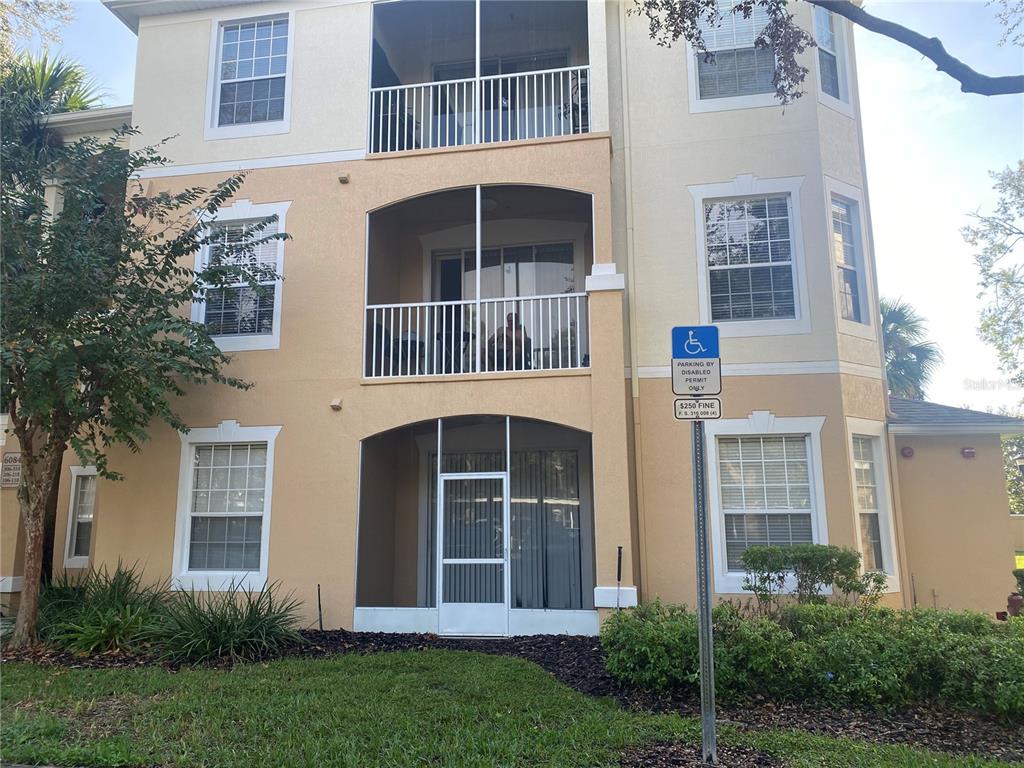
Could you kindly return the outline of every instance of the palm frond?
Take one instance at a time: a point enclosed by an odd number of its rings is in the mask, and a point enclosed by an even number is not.
[[[880,303],[883,341],[890,393],[896,396],[914,399],[923,399],[926,386],[942,361],[941,351],[936,343],[926,340],[927,329],[925,320],[910,304],[901,298],[893,299],[881,298]]]

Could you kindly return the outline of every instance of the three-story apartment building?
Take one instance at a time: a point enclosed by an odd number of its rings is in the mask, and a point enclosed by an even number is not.
[[[69,568],[130,561],[187,589],[279,582],[302,599],[312,620],[319,589],[325,626],[470,635],[598,631],[600,611],[654,597],[692,603],[694,584],[689,428],[672,417],[669,334],[675,324],[717,324],[722,337],[724,417],[707,428],[715,592],[742,593],[741,553],[752,544],[835,543],[861,550],[866,567],[888,573],[892,604],[911,604],[924,577],[942,604],[995,609],[1013,556],[1001,482],[994,481],[999,432],[1020,429],[1015,421],[975,414],[904,413],[902,441],[925,439],[913,425],[928,424],[954,443],[967,434],[982,455],[971,464],[941,450],[922,475],[898,477],[896,423],[885,389],[852,34],[844,20],[802,3],[793,10],[820,43],[807,56],[807,94],[785,109],[775,101],[770,54],[753,47],[764,16],[730,17],[706,35],[715,60],[652,44],[645,24],[617,0],[420,0],[308,2],[104,0],[107,7],[138,34],[133,145],[173,138],[162,149],[170,164],[143,174],[149,192],[212,184],[232,171],[249,170],[244,187],[215,223],[228,239],[248,220],[272,214],[291,236],[258,254],[283,276],[259,295],[243,285],[218,292],[192,311],[232,356],[230,373],[256,383],[252,391],[199,387],[178,404],[191,432],[156,427],[142,454],[113,456],[124,482],[99,481],[72,457],[63,483],[58,543]],[[973,588],[916,565],[946,546],[968,547],[980,560]],[[935,484],[978,486],[970,525],[955,502],[932,504]],[[5,530],[6,563],[17,547]]]

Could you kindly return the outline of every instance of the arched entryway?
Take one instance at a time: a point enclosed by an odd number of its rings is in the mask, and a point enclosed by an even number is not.
[[[445,418],[399,428],[364,440],[362,448],[355,627],[360,630],[437,632],[454,635],[485,635],[597,632],[598,621],[594,605],[594,541],[590,434],[558,425],[513,417],[476,415]]]

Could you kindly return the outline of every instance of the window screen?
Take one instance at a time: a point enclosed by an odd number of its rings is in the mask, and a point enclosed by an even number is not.
[[[701,20],[700,28],[708,50],[714,54],[708,61],[703,54],[696,54],[699,99],[710,99],[766,93],[775,91],[773,83],[775,67],[774,55],[769,49],[754,48],[754,42],[769,20],[764,10],[759,6],[755,6],[749,19],[744,19],[742,13],[725,13],[719,27],[711,27],[705,19]]]
[[[812,515],[813,504],[808,463],[807,435],[790,436],[741,436],[719,437],[717,442],[721,509],[724,516],[727,565],[729,571],[743,571],[742,554],[749,546],[788,545],[813,542]]]
[[[217,126],[226,126],[282,120],[284,116],[285,81],[287,67],[288,19],[276,18],[223,25],[221,33]]]
[[[712,321],[743,320],[771,318],[795,318],[795,310],[790,213],[790,201],[787,195],[713,201],[705,203],[705,231],[709,272]]]
[[[267,451],[266,443],[198,445],[194,447],[193,460],[189,549],[189,571],[256,571],[260,569],[261,539],[265,503]]]
[[[879,506],[874,443],[873,438],[862,436],[854,436],[853,442],[856,501],[860,526],[862,563],[865,571],[881,571],[885,569],[880,528]]]

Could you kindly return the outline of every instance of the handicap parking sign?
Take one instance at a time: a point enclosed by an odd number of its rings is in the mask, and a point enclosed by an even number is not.
[[[719,358],[719,338],[717,326],[681,326],[672,328],[672,359],[690,359]]]
[[[714,326],[681,326],[672,328],[672,382],[673,392],[677,395],[695,398],[701,398],[719,394],[721,390],[721,381],[718,328]],[[680,413],[689,414],[696,413],[691,408],[681,410],[676,407],[677,419]],[[720,418],[720,409],[707,409],[708,413],[718,413],[719,415],[699,418]]]

